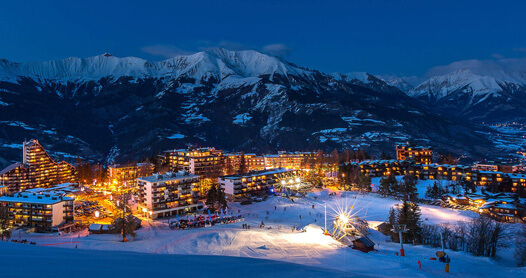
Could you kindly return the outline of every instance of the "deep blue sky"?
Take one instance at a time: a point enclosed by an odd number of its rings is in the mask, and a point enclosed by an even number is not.
[[[425,1],[404,1],[400,0],[382,1],[367,0],[353,1],[175,1],[121,1],[117,3],[110,1],[36,1],[3,1],[0,5],[0,57],[14,61],[26,61],[56,59],[72,56],[85,57],[109,52],[117,56],[135,56],[156,60],[179,53],[195,52],[209,47],[222,46],[231,49],[253,49],[274,52],[299,65],[328,72],[368,71],[377,74],[422,75],[432,67],[466,59],[493,59],[501,57],[524,57],[526,53],[526,22],[524,18],[526,1]]]

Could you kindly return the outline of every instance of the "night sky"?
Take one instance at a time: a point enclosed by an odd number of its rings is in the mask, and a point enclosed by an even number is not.
[[[526,56],[525,1],[381,1],[366,0],[356,1],[121,1],[117,3],[110,1],[3,1],[0,5],[0,58],[18,62],[93,56],[108,52],[118,56],[135,56],[159,61],[180,54],[192,53],[213,47],[222,47],[233,50],[252,49],[281,56],[299,65],[328,72],[366,71],[377,74],[411,75],[422,76],[433,67],[467,59],[489,60],[507,58],[521,58]]]

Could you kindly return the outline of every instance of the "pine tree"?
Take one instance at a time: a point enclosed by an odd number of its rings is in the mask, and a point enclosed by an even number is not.
[[[371,191],[371,178],[360,172],[359,172],[356,178],[355,182],[357,186],[360,190]]]
[[[206,200],[205,202],[208,207],[214,209],[215,207],[216,200],[218,199],[218,191],[216,186],[214,185],[212,185],[208,191],[206,196]]]
[[[228,204],[226,200],[226,196],[224,192],[224,189],[220,186],[218,186],[217,195],[217,200],[219,207],[223,209],[227,208],[227,204]]]
[[[397,222],[396,214],[394,209],[392,206],[389,211],[388,222],[390,226],[390,227],[394,227],[394,226]]]
[[[421,230],[421,212],[419,207],[418,204],[413,202],[414,203],[410,203],[410,216],[407,228],[408,228],[408,232],[407,232],[410,239],[416,242],[420,242],[421,236],[420,238]]]
[[[407,231],[404,235],[404,242],[420,241],[421,224],[420,222],[421,214],[419,206],[415,203],[411,203],[404,201],[401,208],[398,210],[397,219],[397,224],[402,225],[406,225]]]
[[[382,177],[379,183],[378,193],[384,196],[390,195],[391,191],[390,186],[390,184],[387,177]]]
[[[514,254],[514,258],[516,262],[519,267],[523,267],[526,266],[526,225],[522,225],[522,226],[516,237],[516,242]]]
[[[386,195],[392,195],[395,191],[395,189],[398,189],[398,182],[396,179],[395,175],[391,173],[389,176],[385,177],[380,180],[380,184],[378,192],[379,193],[385,196]]]
[[[416,185],[416,177],[407,175],[403,177],[403,181],[401,185],[401,190],[400,190],[403,195],[404,199],[409,198],[407,199],[414,200],[415,200],[418,195],[417,190],[418,192]]]
[[[437,199],[443,196],[446,192],[446,191],[441,185],[440,186],[436,180],[433,184],[433,185],[428,186],[426,190],[425,196],[430,199]]]

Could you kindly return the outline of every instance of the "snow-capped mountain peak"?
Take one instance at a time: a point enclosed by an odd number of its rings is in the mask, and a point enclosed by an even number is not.
[[[500,121],[519,120],[524,117],[524,100],[526,96],[526,71],[519,66],[515,67],[506,64],[501,61],[480,61],[474,60],[453,63],[447,66],[435,68],[430,72],[433,76],[408,92],[408,95],[423,101],[444,112],[470,118],[482,122],[493,122]],[[514,62],[518,66],[522,63]]]
[[[437,99],[445,98],[452,94],[461,93],[459,92],[469,93],[473,96],[481,96],[491,94],[496,96],[510,84],[515,84],[522,85],[526,84],[526,80],[518,73],[512,75],[501,72],[497,76],[493,75],[481,75],[473,73],[472,70],[466,69],[462,69],[445,75],[432,77],[407,93],[411,96],[417,97],[429,95]]]
[[[216,48],[189,55],[183,55],[161,61],[150,61],[135,57],[128,57],[120,58],[108,53],[83,59],[74,57],[51,61],[39,62],[16,63],[5,60],[0,60],[0,80],[11,80],[21,77],[28,77],[41,80],[96,80],[106,76],[119,77],[125,76],[136,77],[156,77],[167,76],[176,77],[184,75],[198,79],[206,79],[214,77],[220,80],[228,76],[235,75],[242,77],[255,77],[267,74],[271,75],[276,73],[286,75],[308,75],[311,71],[295,66],[276,57],[260,53],[252,50],[238,51],[231,51],[220,48]]]

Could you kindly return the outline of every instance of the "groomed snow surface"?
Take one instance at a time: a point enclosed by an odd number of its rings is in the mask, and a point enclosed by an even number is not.
[[[353,192],[337,192],[336,196],[329,196],[329,190],[310,193],[306,198],[298,198],[293,202],[283,197],[271,197],[266,201],[245,206],[230,203],[229,214],[238,215],[238,209],[245,218],[244,222],[187,230],[169,230],[167,220],[144,223],[135,241],[122,243],[117,235],[89,235],[85,232],[62,236],[54,234],[22,234],[22,238],[34,241],[39,245],[59,244],[44,247],[0,242],[0,268],[4,274],[7,268],[8,275],[3,277],[44,277],[71,276],[67,273],[86,277],[90,274],[105,277],[107,273],[131,277],[152,276],[156,274],[176,275],[183,273],[189,276],[193,273],[199,277],[235,277],[241,275],[261,277],[481,277],[520,277],[526,275],[526,269],[516,268],[512,260],[512,249],[505,249],[498,254],[501,258],[497,260],[472,256],[463,252],[446,251],[451,258],[451,273],[445,274],[442,262],[428,260],[439,250],[430,247],[405,245],[406,257],[395,256],[399,248],[399,243],[389,242],[388,238],[371,228],[369,237],[377,244],[375,252],[365,253],[346,247],[321,232],[324,222],[324,206],[327,205],[329,231],[337,210],[344,208],[349,209],[352,205],[355,215],[365,218],[372,227],[386,220],[389,208],[400,202],[391,198],[382,198],[374,194],[359,195]],[[454,223],[476,217],[476,213],[422,205],[422,220],[427,223]],[[251,224],[251,229],[242,229],[242,223]],[[293,226],[305,228],[306,232],[293,230]],[[422,261],[422,269],[418,270],[418,260]],[[266,228],[258,228],[262,220]]]

